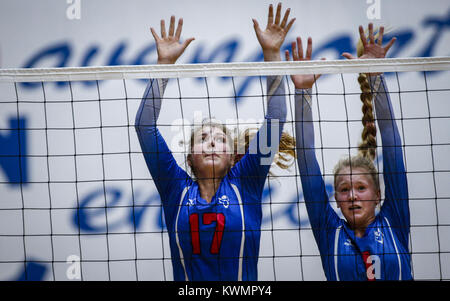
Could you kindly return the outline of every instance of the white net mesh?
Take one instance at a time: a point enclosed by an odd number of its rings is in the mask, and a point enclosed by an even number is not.
[[[360,90],[356,78],[359,72],[386,72],[386,80],[400,133],[408,181],[411,222],[409,239],[413,279],[450,280],[450,187],[450,161],[448,157],[450,149],[450,89],[449,82],[450,58],[415,58],[353,61],[316,61],[296,63],[207,64],[164,66],[132,66],[50,69],[2,69],[0,75],[0,279],[47,280],[173,280],[171,252],[160,199],[144,160],[134,127],[135,116],[148,78],[172,78],[167,86],[158,126],[179,165],[188,171],[185,145],[193,123],[204,118],[217,118],[232,128],[259,127],[264,118],[266,93],[264,75],[284,75],[287,85],[288,118],[284,130],[294,136],[294,89],[288,75],[299,73],[324,74],[313,89],[313,98],[317,156],[334,209],[339,213],[333,198],[333,167],[343,155],[356,153],[361,131],[361,113]],[[298,170],[295,163],[289,170],[273,169],[274,175],[268,177],[262,199],[263,214],[258,266],[258,280],[325,280],[321,259],[308,219]]]

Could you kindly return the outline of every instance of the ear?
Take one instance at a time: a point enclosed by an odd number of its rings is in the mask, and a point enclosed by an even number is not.
[[[231,166],[234,166],[235,165],[236,155],[232,154],[231,153],[230,158]]]
[[[191,154],[188,154],[186,159],[187,161],[188,166],[192,169],[192,160],[191,162],[192,158]]]
[[[337,207],[338,208],[340,208],[340,201],[337,200],[337,194],[335,193],[334,195]]]
[[[377,192],[377,197],[376,206],[378,206],[381,202],[381,193],[379,189]]]

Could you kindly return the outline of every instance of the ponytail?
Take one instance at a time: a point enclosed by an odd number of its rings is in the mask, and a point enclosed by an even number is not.
[[[360,99],[363,103],[362,108],[363,116],[362,118],[363,130],[361,135],[362,141],[359,146],[359,154],[364,157],[374,160],[376,156],[376,150],[377,146],[376,137],[377,129],[376,131],[375,120],[373,110],[373,96],[372,89],[369,82],[368,78],[366,74],[360,73],[358,77],[358,81],[361,90]],[[363,54],[364,48],[360,39],[357,45],[357,54],[359,58]],[[375,39],[379,35],[375,34]]]

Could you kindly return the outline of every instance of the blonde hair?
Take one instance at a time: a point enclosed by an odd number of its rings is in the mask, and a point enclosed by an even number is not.
[[[229,141],[233,148],[233,152],[232,154],[233,158],[231,168],[240,161],[248,150],[251,141],[259,130],[256,128],[248,128],[239,133],[237,129],[233,136],[232,131],[219,121],[214,119],[207,118],[202,121],[200,126],[192,129],[189,141],[189,152],[187,156],[188,164],[194,176],[195,176],[195,170],[192,165],[192,149],[194,145],[194,138],[197,132],[203,128],[208,126],[211,127],[218,128],[223,131],[227,138],[227,144]],[[293,163],[296,158],[295,147],[295,138],[284,131],[281,136],[279,145],[278,152],[275,156],[273,163],[282,169],[288,169]],[[270,171],[269,175],[273,175]]]
[[[282,169],[288,169],[293,163],[296,158],[296,154],[295,150],[296,144],[295,138],[286,132],[282,132],[280,139],[278,151],[274,158],[274,162],[273,163]],[[235,137],[234,141],[235,159],[234,164],[236,164],[244,155],[247,151],[249,147],[250,142],[254,137],[259,130],[256,128],[247,128]],[[244,148],[244,152],[242,153],[236,151],[241,149]],[[239,145],[240,141],[244,143],[243,145]],[[269,172],[269,175],[273,176],[273,173]]]

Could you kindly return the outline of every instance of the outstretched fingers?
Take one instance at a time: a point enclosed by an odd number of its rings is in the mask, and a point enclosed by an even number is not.
[[[267,26],[270,26],[268,25],[273,24],[273,7],[271,3],[269,6],[268,19]]]
[[[180,40],[183,24],[183,20],[181,17],[178,22],[178,25],[176,31],[175,36],[177,40]]]
[[[191,42],[195,40],[195,38],[190,38],[188,39],[187,39],[183,42],[182,47],[183,45],[183,49],[186,49],[189,45]]]
[[[296,38],[298,50],[297,52],[296,50],[297,54],[297,60],[303,60],[304,56],[303,55],[303,46],[302,41],[300,37],[298,37]]]
[[[396,39],[394,36],[384,48],[386,54],[392,46],[396,40]]]
[[[161,38],[164,39],[166,38],[166,34],[165,21],[163,20],[162,19],[160,23],[161,33]]]
[[[306,60],[311,60],[312,54],[312,38],[310,37],[308,37],[307,46],[306,56]]]
[[[295,18],[291,20],[288,22],[291,9],[289,7],[286,11],[283,17],[283,19],[281,19],[282,7],[282,3],[278,3],[275,15],[274,17],[274,11],[273,6],[271,3],[269,6],[268,19],[266,28],[270,27],[272,25],[278,25],[283,28],[287,31],[289,31],[295,20]]]
[[[359,32],[361,41],[365,49],[366,46],[367,48],[367,39],[365,35],[363,26],[360,25],[359,28]]]
[[[290,21],[286,27],[285,30],[286,33],[289,32],[289,31],[296,19],[294,18],[291,20]]]
[[[303,56],[302,53],[303,52],[302,49],[301,39],[299,38],[297,38],[297,43],[295,42],[293,42],[291,46],[292,48],[293,60],[296,61],[300,60],[302,57]]]
[[[348,59],[356,59],[356,57],[355,57],[351,54],[347,52],[343,52],[345,53],[342,53],[342,56]]]
[[[285,50],[285,57],[286,61],[290,61],[290,54],[289,50]]]
[[[175,28],[175,16],[172,15],[170,20],[169,33],[169,37],[173,37],[174,36]]]
[[[155,30],[152,26],[150,29],[150,30],[153,36],[155,41],[158,42],[160,39]]]
[[[378,33],[378,37],[377,39],[378,45],[380,45],[381,47],[382,43],[384,34],[384,28],[385,27],[381,26]]]
[[[283,28],[285,28],[290,14],[290,9],[289,7],[286,11],[282,21],[280,25]]]
[[[281,6],[282,6],[280,2],[277,6],[277,9],[275,19],[275,23],[276,25],[280,25],[281,11]]]
[[[307,44],[307,48],[305,56],[304,56],[303,52],[303,48],[302,41],[300,37],[296,37],[296,42],[292,42],[291,46],[292,56],[293,60],[296,61],[311,60],[312,56],[312,38],[308,36]],[[290,60],[289,52],[287,49],[285,53],[287,58],[285,59]]]
[[[369,39],[370,43],[375,44],[374,38],[373,27],[373,23],[369,23],[368,27],[369,35]]]

